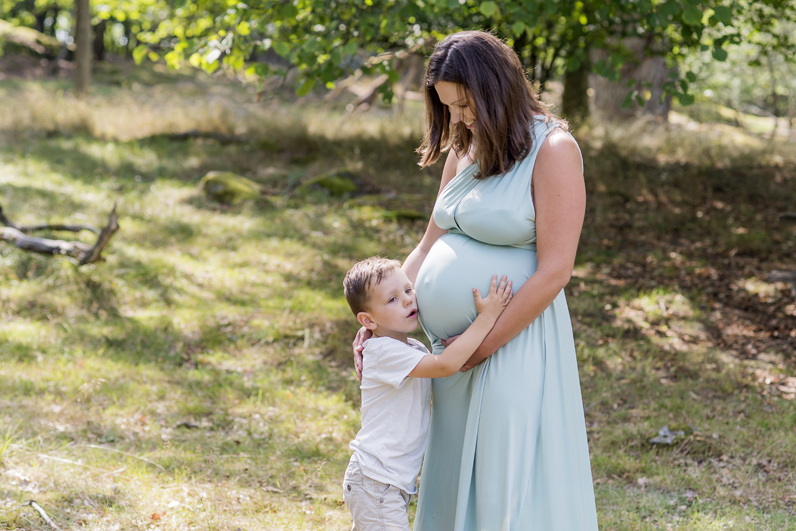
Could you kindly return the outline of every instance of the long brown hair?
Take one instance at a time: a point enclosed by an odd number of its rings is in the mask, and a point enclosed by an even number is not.
[[[416,151],[421,155],[420,166],[425,167],[435,163],[442,153],[452,148],[460,157],[469,151],[476,136],[461,122],[452,126],[449,108],[440,101],[434,85],[439,82],[448,82],[460,85],[470,107],[475,110],[477,141],[474,156],[480,167],[474,178],[484,178],[505,173],[530,153],[533,142],[531,127],[534,115],[543,115],[547,121],[555,117],[539,100],[533,87],[526,77],[519,59],[514,51],[495,36],[481,31],[465,31],[450,35],[438,44],[429,60],[425,75],[424,90],[426,109],[426,131],[422,144]]]

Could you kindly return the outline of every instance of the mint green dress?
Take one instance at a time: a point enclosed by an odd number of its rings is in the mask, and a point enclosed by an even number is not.
[[[483,363],[469,371],[433,380],[430,437],[423,465],[414,531],[597,531],[597,521],[584,416],[572,329],[563,290],[540,317]],[[538,150],[556,123],[537,119],[533,123],[534,142],[531,153],[506,174],[481,180],[473,179],[477,166],[471,165],[455,176],[439,194],[432,216],[439,227],[450,231],[435,242],[418,273],[416,288],[421,323],[437,355],[444,349],[440,340],[462,333],[477,315],[471,288],[487,292],[492,274],[507,275],[517,291],[537,267],[535,213],[531,195],[531,181]]]

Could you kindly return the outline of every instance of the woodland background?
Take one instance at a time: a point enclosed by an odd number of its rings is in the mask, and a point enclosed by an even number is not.
[[[443,36],[462,28],[490,29],[515,48],[545,101],[569,120],[585,155],[588,211],[568,298],[574,325],[600,524],[602,530],[796,530],[796,289],[788,272],[796,269],[796,66],[793,62],[796,6],[793,1],[424,1],[266,0],[255,5],[223,1],[0,0],[0,529],[350,529],[339,486],[359,420],[359,393],[349,345],[357,327],[341,295],[342,276],[354,261],[375,254],[404,258],[423,234],[439,183],[440,166],[420,171],[414,151],[423,133],[421,87],[424,59]],[[97,260],[85,258],[99,236],[85,227],[105,228],[114,205],[119,226]],[[63,255],[30,252],[31,240]]]

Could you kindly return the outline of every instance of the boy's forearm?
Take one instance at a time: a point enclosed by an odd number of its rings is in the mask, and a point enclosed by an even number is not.
[[[489,333],[494,325],[495,320],[484,317],[479,315],[476,319],[457,340],[443,351],[437,358],[444,365],[446,372],[450,371],[446,376],[454,374],[460,369],[475,351]]]

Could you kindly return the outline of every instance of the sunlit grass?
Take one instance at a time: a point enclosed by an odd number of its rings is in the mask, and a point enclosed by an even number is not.
[[[0,83],[0,203],[11,220],[23,224],[49,221],[102,224],[116,200],[121,228],[109,246],[104,263],[78,268],[66,259],[27,254],[4,245],[0,256],[0,529],[37,529],[46,527],[24,502],[34,498],[63,529],[349,529],[351,524],[338,487],[359,422],[357,385],[350,362],[350,343],[357,326],[341,295],[342,276],[354,261],[375,254],[402,259],[418,243],[426,222],[402,220],[393,212],[407,208],[427,216],[437,190],[439,169],[419,172],[412,150],[418,142],[422,115],[412,106],[400,118],[388,109],[353,116],[309,98],[298,105],[278,98],[257,104],[252,93],[233,85],[185,78],[160,87],[100,84],[89,101],[73,100],[58,83]],[[656,284],[662,274],[681,279],[711,270],[711,259],[672,239],[665,251],[652,247],[638,264],[610,224],[629,224],[637,235],[667,243],[676,224],[693,245],[717,239],[729,255],[764,252],[776,236],[756,216],[760,197],[743,187],[747,173],[712,173],[716,160],[729,169],[758,153],[767,162],[787,151],[710,130],[720,141],[694,140],[704,132],[639,123],[605,136],[599,131],[584,132],[590,212],[569,297],[574,322],[601,528],[621,530],[793,529],[796,409],[775,387],[794,370],[788,353],[768,352],[752,360],[716,346],[710,329],[715,311],[695,288]],[[197,184],[207,170],[233,170],[262,184],[269,199],[226,207],[204,197]],[[362,180],[365,195],[346,199],[294,193],[301,182],[330,168],[348,168]],[[734,281],[735,289],[764,301],[776,299],[779,289],[746,272]],[[789,198],[789,175],[754,175],[771,194],[765,204]],[[664,425],[693,427],[694,432],[668,448],[647,443]],[[193,130],[242,137],[231,143],[205,139],[175,141],[159,136]],[[722,186],[725,196],[689,186],[695,175]]]

